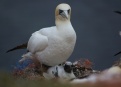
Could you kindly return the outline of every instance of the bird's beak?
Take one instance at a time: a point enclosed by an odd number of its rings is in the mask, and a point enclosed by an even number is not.
[[[61,14],[62,17],[68,19],[68,15],[69,16],[67,11],[63,11]]]

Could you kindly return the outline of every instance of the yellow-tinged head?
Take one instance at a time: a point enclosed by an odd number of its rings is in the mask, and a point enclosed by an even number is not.
[[[56,20],[65,21],[69,20],[70,21],[71,12],[71,8],[68,4],[64,3],[60,4],[56,7],[55,13],[55,16]]]

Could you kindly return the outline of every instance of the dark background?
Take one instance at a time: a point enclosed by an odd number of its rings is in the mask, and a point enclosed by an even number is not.
[[[12,69],[16,63],[21,57],[22,54],[26,52],[26,50],[21,50],[8,53],[5,53],[7,50],[13,47],[22,43],[27,42],[32,33],[42,28],[51,26],[55,25],[55,7],[59,4],[64,2],[69,4],[72,8],[72,14],[71,21],[74,28],[77,34],[77,41],[75,49],[69,60],[73,61],[77,60],[81,58],[87,58],[93,62],[95,70],[96,69],[104,69],[110,67],[119,57],[120,56],[114,57],[113,55],[119,51],[121,50],[121,37],[119,36],[119,32],[121,29],[121,15],[114,13],[113,11],[117,10],[121,10],[121,0],[77,0],[79,1],[71,0],[41,0],[0,0],[0,70],[3,70],[8,71]]]

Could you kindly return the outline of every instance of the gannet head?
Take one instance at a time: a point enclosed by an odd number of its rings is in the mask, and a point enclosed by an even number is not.
[[[56,8],[55,12],[55,16],[56,20],[66,21],[70,20],[71,12],[71,8],[68,4],[62,3],[63,4],[59,4]]]

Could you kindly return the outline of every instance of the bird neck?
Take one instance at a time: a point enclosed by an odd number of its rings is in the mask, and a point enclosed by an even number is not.
[[[70,20],[58,20],[56,19],[55,23],[57,27],[62,26],[66,26],[71,25],[71,24]]]
[[[68,32],[68,35],[72,34],[74,31],[73,27],[70,21],[56,21],[56,26],[58,31],[61,33],[65,34],[65,32]]]

